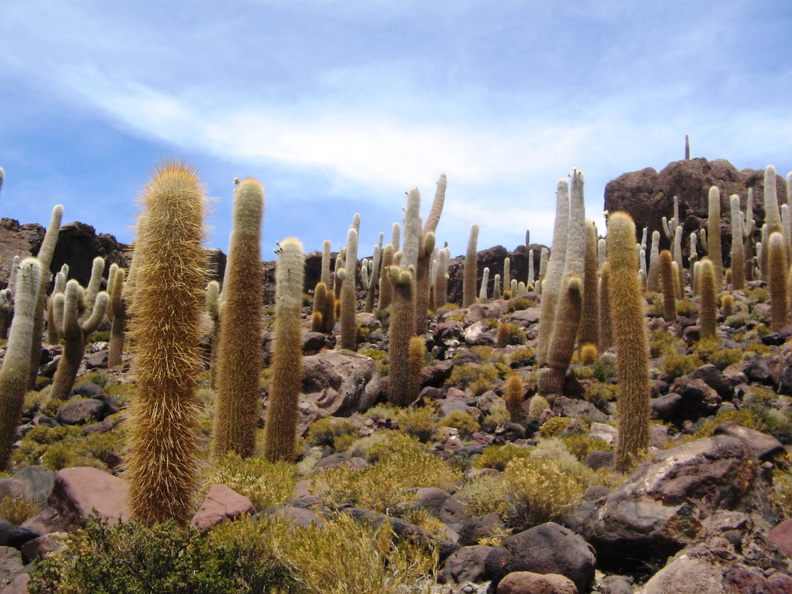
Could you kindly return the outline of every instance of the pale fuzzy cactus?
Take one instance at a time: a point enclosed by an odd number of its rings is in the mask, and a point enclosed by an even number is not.
[[[436,241],[436,229],[443,209],[447,184],[446,174],[441,174],[429,214],[425,223],[419,232],[418,240],[418,256],[416,264],[415,312],[416,316],[415,323],[416,333],[421,335],[427,332],[428,328],[427,316],[430,302],[430,291],[429,268]]]
[[[526,229],[525,238],[525,245],[526,247],[530,245],[530,230],[528,229]]]
[[[388,244],[383,248],[380,275],[380,291],[377,310],[382,311],[388,308],[392,300],[393,292],[393,287],[390,282],[388,268],[393,264],[394,254],[394,244]]]
[[[648,228],[644,227],[642,231],[642,233],[640,245],[642,250],[646,251],[647,246],[648,232]]]
[[[21,261],[20,255],[19,257],[18,255],[13,258],[11,269],[9,273],[9,279],[7,288],[11,291],[12,301],[15,294],[15,290],[17,274]]]
[[[639,263],[639,270],[641,274],[645,277],[647,273],[646,252],[643,248],[638,251]],[[640,244],[637,246],[640,247]]]
[[[394,254],[400,250],[400,242],[401,228],[400,224],[397,222],[392,224],[392,236],[391,245],[393,246]]]
[[[730,195],[730,204],[732,232],[731,256],[732,286],[733,290],[743,290],[745,283],[745,252],[743,242],[743,219],[740,207],[739,195]]]
[[[606,261],[606,254],[607,256],[606,247],[606,242],[605,238],[599,238],[597,245],[597,255],[598,269],[602,268]]]
[[[674,236],[672,248],[672,254],[674,262],[676,265],[676,272],[678,276],[677,283],[678,287],[677,294],[677,299],[680,300],[684,298],[684,287],[682,245],[682,226],[677,226]]]
[[[487,266],[483,270],[481,283],[478,296],[478,303],[486,303],[488,300],[488,287],[490,270]]]
[[[685,146],[684,159],[686,160],[690,160],[690,141],[689,134],[685,134]]]
[[[501,286],[501,278],[500,274],[495,274],[493,282],[493,300],[498,300],[502,299]]]
[[[776,180],[776,168],[772,165],[768,165],[765,170],[764,179],[764,195],[765,223],[768,227],[768,235],[774,232],[782,232],[782,225],[777,197]]]
[[[520,296],[519,293],[519,283],[516,279],[512,279],[510,289],[510,293],[512,297],[512,298]]]
[[[331,247],[332,245],[330,240],[323,240],[323,247],[321,265],[320,282],[324,283],[327,289],[331,289]]]
[[[35,383],[41,358],[41,348],[44,323],[46,300],[46,291],[52,259],[57,243],[64,208],[60,205],[56,205],[53,209],[51,219],[41,246],[36,256],[41,264],[42,271],[37,298],[34,321],[33,336],[30,355],[31,363],[29,367],[28,388],[32,389]]]
[[[717,314],[718,310],[717,299],[718,292],[716,288],[714,270],[712,265],[707,257],[701,261],[698,275],[699,289],[699,311],[700,335],[701,339],[711,339],[716,337],[717,323]]]
[[[301,312],[305,262],[301,243],[296,238],[287,238],[282,242],[276,270],[276,304],[272,367],[264,442],[264,457],[272,462],[281,460],[289,462],[294,460],[297,435],[298,407],[302,378]]]
[[[404,270],[392,265],[389,269],[390,281],[394,289],[393,300],[391,304],[391,312],[389,332],[389,403],[399,406],[408,406],[411,402],[408,353],[410,340],[414,333],[414,321],[415,317],[414,302],[414,273],[412,268]]]
[[[535,281],[535,273],[534,250],[530,249],[528,253],[528,269],[527,284],[532,285]],[[508,285],[504,282],[504,286],[510,286],[511,283],[509,281]]]
[[[438,254],[438,270],[435,282],[434,292],[435,306],[435,310],[448,302],[447,289],[449,276],[448,272],[450,261],[450,248],[446,245]]]
[[[721,248],[721,215],[720,192],[716,185],[709,189],[708,204],[707,243],[707,251],[715,272],[716,286],[719,291],[722,286],[723,280],[723,272]]]
[[[0,371],[0,471],[8,470],[13,445],[17,438],[17,432],[24,402],[24,396],[27,390],[30,363],[30,345],[33,339],[35,309],[41,284],[42,266],[36,258],[26,258],[20,265],[17,271],[15,303],[16,309],[9,333],[5,356]]]
[[[671,322],[677,319],[677,304],[675,284],[677,282],[673,267],[673,262],[671,254],[669,250],[663,250],[660,254],[660,272],[663,300],[663,317],[666,322]]]
[[[697,247],[698,235],[694,232],[689,235],[689,263],[691,270],[694,263],[698,260]]]
[[[536,358],[537,364],[541,366],[547,362],[547,354],[552,335],[553,326],[558,298],[564,273],[564,265],[566,257],[569,222],[569,183],[565,178],[558,179],[556,209],[551,254],[542,281],[541,294],[542,298]]]
[[[378,244],[373,247],[373,258],[369,261],[368,272],[368,281],[365,285],[366,291],[365,312],[372,313],[374,309],[374,305],[375,295],[379,286],[380,270],[382,255],[381,245]]]
[[[585,204],[584,199],[584,176],[580,170],[575,169],[572,175],[565,261],[562,286],[555,312],[551,336],[547,351],[547,368],[540,372],[537,385],[539,392],[544,395],[553,395],[561,393],[566,373],[574,351],[574,346],[579,327],[584,288],[586,240]]]
[[[10,326],[13,314],[13,300],[10,289],[6,288],[0,292],[0,339],[5,340],[7,337],[9,325]]]
[[[505,257],[503,265],[503,273],[502,277],[504,287],[510,286],[511,282],[511,261],[509,257]]]
[[[612,323],[610,301],[610,265],[606,262],[602,265],[599,283],[599,333],[599,352],[603,353],[610,349],[613,343],[612,330]]]
[[[468,307],[476,302],[476,286],[478,273],[477,250],[477,245],[479,230],[479,225],[475,222],[471,227],[464,264],[463,273],[463,292],[462,307]]]
[[[341,348],[356,351],[357,347],[357,336],[356,313],[357,302],[356,291],[356,275],[358,244],[358,233],[353,226],[348,230],[345,261],[343,272],[339,277],[343,280],[341,288],[341,329],[340,344]]]
[[[537,291],[540,295],[543,290],[543,282],[546,276],[549,259],[549,251],[546,247],[542,247],[540,251],[540,255],[539,278],[536,284]]]
[[[210,359],[209,363],[210,371],[210,387],[216,390],[217,370],[217,361],[221,331],[221,314],[222,304],[220,283],[212,279],[207,285],[205,292],[205,297],[206,309],[212,324],[212,326],[209,337]]]
[[[652,242],[650,254],[649,265],[647,276],[647,285],[646,290],[650,293],[654,293],[658,292],[660,267],[659,258],[660,251],[659,247],[660,239],[660,231],[653,231],[652,236]]]
[[[69,265],[63,264],[60,271],[56,275],[53,290],[47,301],[46,308],[47,334],[47,344],[58,344],[60,337],[54,323],[54,317],[53,301],[56,294],[64,292],[69,272]]]
[[[780,232],[774,232],[770,234],[767,252],[767,277],[770,295],[771,317],[771,330],[778,333],[788,323],[787,276],[789,270],[783,236]]]

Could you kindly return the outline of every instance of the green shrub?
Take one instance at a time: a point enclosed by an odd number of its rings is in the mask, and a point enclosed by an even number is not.
[[[535,350],[529,347],[522,347],[515,350],[508,355],[508,361],[512,364],[517,364],[523,366],[533,363],[535,358]]]
[[[35,516],[39,513],[40,509],[39,505],[35,502],[25,497],[7,496],[0,500],[0,517],[17,526],[21,524],[26,520]]]
[[[708,358],[708,362],[716,366],[718,369],[723,370],[729,366],[742,360],[743,356],[743,351],[739,349],[722,348],[711,353]]]
[[[595,437],[585,434],[577,433],[561,438],[564,444],[571,454],[578,460],[582,462],[592,451],[613,450],[612,446],[602,438]]]
[[[504,402],[500,401],[496,401],[490,406],[490,410],[485,416],[482,423],[483,428],[488,431],[494,430],[499,424],[511,421],[511,416]]]
[[[420,407],[404,409],[401,413],[398,419],[400,429],[417,438],[424,443],[430,441],[434,434],[436,426],[436,413],[432,407],[427,406],[425,407]]]
[[[677,378],[691,373],[703,365],[703,361],[695,355],[686,355],[675,353],[666,353],[661,365],[661,370],[666,378],[671,381]]]
[[[549,419],[542,425],[539,431],[541,437],[545,438],[560,435],[569,425],[572,421],[573,418],[557,416]]]
[[[685,298],[685,299],[677,301],[677,312],[679,316],[690,317],[694,317],[697,313],[697,307],[689,298]]]
[[[727,317],[724,321],[724,325],[730,328],[735,329],[744,327],[751,319],[750,315],[744,311],[739,311]]]
[[[492,468],[501,471],[505,470],[506,466],[513,460],[519,458],[525,458],[530,456],[532,448],[520,446],[510,443],[503,445],[493,445],[485,447],[481,455],[477,456],[473,461],[474,467],[479,469],[488,468]]]
[[[573,476],[566,472],[553,460],[533,457],[514,459],[504,471],[505,485],[505,499],[508,505],[512,523],[525,528],[558,519],[565,509],[580,500],[585,490],[585,486]]]
[[[307,440],[309,444],[320,446],[333,446],[336,439],[344,435],[355,434],[359,431],[359,425],[347,418],[329,417],[324,417],[311,424],[308,430]]]
[[[201,494],[202,498],[210,486],[216,484],[222,484],[249,498],[258,511],[287,501],[292,495],[297,479],[295,465],[283,462],[271,462],[260,456],[256,456],[243,459],[234,454],[230,454],[215,463],[213,467],[208,468],[202,483],[204,487]]]
[[[197,594],[214,594],[218,592],[250,593],[267,591],[275,587],[288,588],[293,582],[285,565],[275,557],[272,549],[261,544],[262,540],[225,539],[220,547],[215,543],[213,535],[205,535],[196,528],[171,521],[150,528],[130,522],[121,523],[111,527],[95,519],[87,522],[84,529],[66,536],[66,547],[38,562],[32,574],[29,589],[32,594],[73,594],[93,592],[111,592],[115,594],[141,594],[153,592],[164,594],[190,593]]]
[[[521,327],[513,323],[504,321],[499,323],[498,326],[496,342],[498,348],[503,348],[509,345],[517,345],[525,343],[525,334]]]
[[[597,382],[588,385],[585,390],[584,399],[603,410],[608,403],[615,401],[617,397],[618,389],[616,385],[607,383]]]
[[[455,494],[456,498],[461,502],[470,517],[478,517],[493,513],[503,514],[509,510],[505,500],[505,480],[503,474],[486,474],[477,476],[472,479],[465,481]]]
[[[492,388],[493,384],[498,378],[498,372],[496,368],[490,365],[474,364],[464,364],[455,366],[446,382],[446,386],[456,386],[462,388],[470,388],[474,395],[479,395]]]
[[[456,428],[463,439],[469,439],[476,432],[480,429],[480,424],[468,413],[460,411],[455,411],[444,417],[438,423],[440,426]]]
[[[507,301],[507,309],[510,313],[527,309],[536,306],[536,302],[532,300],[525,297],[515,297]]]

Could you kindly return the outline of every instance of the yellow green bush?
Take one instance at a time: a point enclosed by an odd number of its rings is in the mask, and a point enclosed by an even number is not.
[[[202,481],[203,487],[200,496],[202,498],[210,486],[216,484],[222,484],[249,498],[258,511],[287,501],[292,495],[297,479],[295,465],[283,462],[271,462],[260,456],[241,458],[235,454],[229,454],[216,462],[213,466],[207,468]]]
[[[476,432],[480,429],[480,424],[468,413],[460,411],[455,411],[441,419],[438,423],[439,426],[450,427],[456,428],[459,432],[460,437],[464,439],[469,439]]]
[[[568,417],[557,416],[551,418],[544,423],[539,430],[540,436],[546,438],[558,435],[566,429],[572,421],[572,418]]]
[[[508,443],[503,445],[493,445],[485,447],[481,455],[477,456],[473,461],[473,466],[478,469],[491,468],[501,471],[505,470],[508,463],[515,459],[530,457],[532,448],[516,445],[512,443]]]

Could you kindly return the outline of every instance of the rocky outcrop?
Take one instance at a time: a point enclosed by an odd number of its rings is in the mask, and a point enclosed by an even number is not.
[[[668,249],[670,245],[661,228],[661,218],[665,216],[670,219],[673,215],[673,197],[679,196],[680,221],[686,238],[690,232],[703,228],[702,219],[706,219],[709,188],[715,184],[721,191],[722,245],[724,256],[728,256],[730,247],[729,196],[734,193],[740,196],[741,206],[744,211],[748,188],[754,188],[754,216],[757,222],[757,232],[764,218],[763,198],[764,180],[764,171],[749,169],[739,171],[728,161],[721,159],[709,161],[705,157],[672,162],[659,172],[652,168],[623,174],[606,185],[604,208],[609,212],[626,211],[631,214],[639,231],[644,227],[648,227],[650,237],[653,230],[661,231],[661,249]],[[777,192],[779,203],[785,202],[786,190],[784,179],[777,175]],[[687,246],[685,242],[683,250],[687,258]]]

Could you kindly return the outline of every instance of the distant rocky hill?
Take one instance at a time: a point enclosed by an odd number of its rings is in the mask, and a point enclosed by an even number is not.
[[[755,219],[760,222],[765,218],[762,200],[764,188],[764,171],[749,169],[738,171],[729,161],[698,158],[672,162],[659,172],[652,168],[623,174],[606,185],[604,207],[609,212],[624,210],[632,215],[638,229],[660,230],[662,216],[672,217],[674,196],[680,196],[680,216],[685,234],[703,227],[707,214],[707,194],[713,184],[721,189],[724,257],[728,260],[730,246],[729,195],[739,194],[743,209],[749,188],[754,188],[755,195],[754,206]],[[127,267],[131,258],[131,246],[118,242],[114,236],[96,232],[92,226],[77,221],[62,226],[52,263],[52,273],[57,272],[65,262],[70,265],[70,276],[87,285],[93,258],[101,255],[108,262]],[[15,220],[3,217],[0,221],[0,287],[6,286],[14,255],[36,255],[43,239],[45,229],[37,224],[21,224]],[[500,245],[478,252],[478,275],[480,280],[484,267],[490,267],[490,286],[495,274],[502,273],[504,258],[510,257],[513,277],[525,281],[528,271],[528,249],[534,248],[535,270],[538,275],[541,245],[519,246],[512,252]],[[449,301],[461,301],[463,257],[451,261],[449,269]],[[306,291],[312,290],[320,278],[321,252],[312,252],[306,255]],[[225,254],[220,250],[209,250],[210,277],[221,279],[225,268]],[[265,302],[274,301],[274,262],[264,262]],[[780,203],[785,202],[787,192],[784,178],[777,176],[777,191]],[[662,243],[669,241],[661,234]]]

